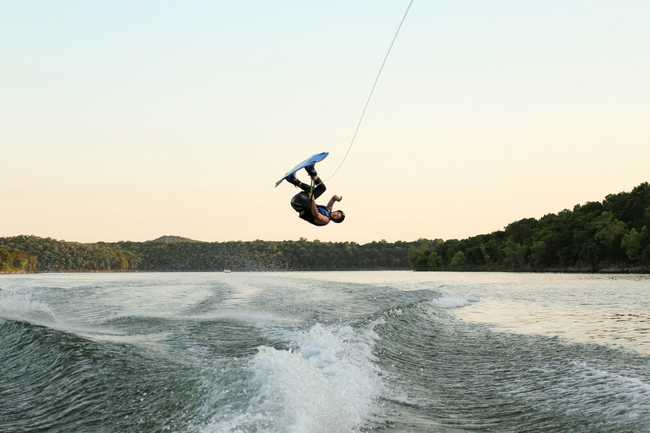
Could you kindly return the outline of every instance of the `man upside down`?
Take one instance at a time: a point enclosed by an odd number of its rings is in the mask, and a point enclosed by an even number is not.
[[[285,178],[286,180],[302,190],[291,199],[291,206],[298,213],[300,218],[316,226],[325,226],[331,221],[337,223],[341,223],[345,218],[345,214],[340,210],[332,210],[334,203],[343,200],[341,196],[335,195],[331,198],[326,206],[318,205],[315,201],[326,191],[326,187],[316,172],[314,165],[311,165],[304,168],[310,177],[312,185],[305,184],[296,178],[295,173]]]

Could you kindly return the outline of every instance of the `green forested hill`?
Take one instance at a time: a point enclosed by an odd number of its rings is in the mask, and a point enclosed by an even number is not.
[[[30,236],[0,238],[0,272],[120,271],[220,271],[224,269],[239,270],[362,270],[380,269],[524,271],[627,271],[650,272],[650,184],[643,183],[629,192],[608,195],[602,202],[591,202],[538,219],[528,218],[511,223],[502,230],[461,240],[426,240],[389,243],[384,241],[359,244],[352,242],[335,243],[300,240],[296,241],[202,242],[176,236],[164,236],[152,241],[84,244]]]
[[[164,235],[148,242],[168,243],[172,243],[193,242],[198,242],[198,241],[191,239],[179,236],[169,235]]]
[[[25,272],[33,272],[37,270],[37,260],[36,256],[26,254],[25,252],[10,249],[0,246],[0,273]]]
[[[493,270],[516,271],[583,271],[587,272],[608,271],[637,271],[648,272],[650,268],[650,185],[644,182],[631,191],[608,195],[602,202],[591,202],[554,214],[548,214],[539,219],[528,218],[511,223],[504,230],[460,240],[420,240],[417,246],[410,253],[410,260],[415,270]]]

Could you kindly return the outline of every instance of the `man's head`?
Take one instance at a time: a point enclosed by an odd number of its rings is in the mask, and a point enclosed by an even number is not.
[[[344,221],[345,217],[345,216],[344,212],[340,210],[335,210],[337,211],[333,211],[331,215],[331,220],[336,223],[340,223]]]

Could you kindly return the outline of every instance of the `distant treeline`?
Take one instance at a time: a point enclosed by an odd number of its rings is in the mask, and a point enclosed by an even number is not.
[[[236,271],[329,270],[397,270],[401,269],[479,271],[625,271],[650,272],[650,184],[644,183],[628,192],[609,195],[601,202],[591,202],[537,219],[529,218],[511,223],[503,230],[462,240],[420,240],[416,242],[390,242],[383,241],[360,244],[349,242],[336,243],[301,240],[296,241],[202,242],[167,235],[152,241],[84,244],[30,236],[0,238],[0,272],[127,271],[221,271],[225,269]]]
[[[503,230],[462,240],[420,240],[415,248],[410,251],[410,262],[415,270],[455,270],[548,271],[582,271],[587,272],[610,271],[650,272],[650,184],[643,183],[629,192],[608,195],[602,202],[589,202],[583,205],[577,205],[571,210],[564,210],[556,214],[548,214],[539,219],[528,218],[511,223]]]
[[[348,270],[409,269],[408,252],[416,243],[410,242],[389,243],[384,241],[359,244],[352,242],[335,243],[301,240],[296,241],[202,242],[168,236],[152,241],[84,244],[30,236],[0,238],[0,271],[11,272],[118,271],[221,271],[225,269],[236,271],[328,270]]]
[[[9,272],[50,272],[73,271],[122,271],[137,270],[141,259],[134,253],[119,247],[115,244],[101,243],[89,244],[61,241],[33,236],[18,236],[16,237],[0,238],[0,271]]]

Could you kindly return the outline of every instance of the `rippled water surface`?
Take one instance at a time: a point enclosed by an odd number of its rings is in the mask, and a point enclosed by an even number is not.
[[[532,274],[371,272],[334,272],[330,273],[239,273],[59,274],[0,276],[0,432],[220,432],[229,433],[476,432],[650,432],[650,278],[639,276]]]

